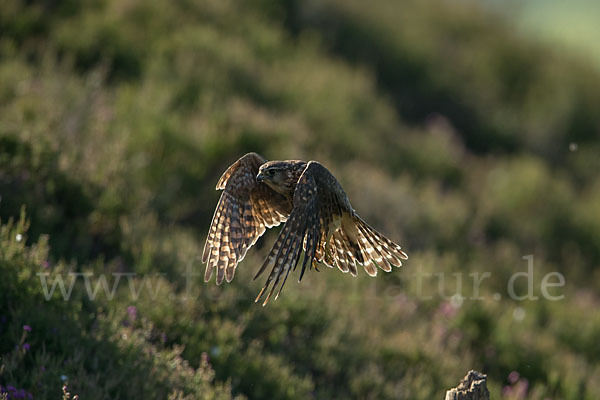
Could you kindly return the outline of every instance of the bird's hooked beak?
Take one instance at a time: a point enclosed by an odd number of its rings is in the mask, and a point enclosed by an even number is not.
[[[265,176],[261,173],[260,174],[260,171],[256,177],[257,182],[263,182],[265,180]]]

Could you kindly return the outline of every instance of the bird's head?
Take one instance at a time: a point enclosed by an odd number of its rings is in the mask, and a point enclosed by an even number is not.
[[[258,174],[256,178],[257,182],[263,182],[277,192],[287,196],[292,195],[301,172],[306,163],[302,162],[301,166],[298,162],[282,161],[271,161],[260,166]]]

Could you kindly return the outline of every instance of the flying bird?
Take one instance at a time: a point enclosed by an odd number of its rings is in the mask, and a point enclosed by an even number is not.
[[[291,270],[297,267],[302,250],[304,254],[299,280],[303,277],[307,265],[316,269],[318,261],[329,267],[337,266],[342,272],[357,276],[357,268],[360,264],[369,276],[376,276],[378,267],[387,272],[391,271],[393,265],[400,266],[408,257],[401,247],[375,230],[359,217],[337,179],[320,162],[295,160],[267,161],[257,153],[248,153],[239,159],[224,172],[215,188],[223,191],[213,216],[203,253],[202,260],[206,267],[204,279],[208,282],[216,268],[216,284],[222,284],[224,277],[227,282],[232,281],[237,266],[244,258],[248,250],[267,229],[285,223],[263,264],[254,277],[256,280],[265,270],[272,269],[255,302],[257,302],[269,291],[262,305],[266,304],[279,286],[275,299],[279,296]]]

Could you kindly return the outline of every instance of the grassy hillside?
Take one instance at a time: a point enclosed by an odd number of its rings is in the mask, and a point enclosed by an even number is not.
[[[322,398],[439,399],[471,368],[487,373],[493,399],[594,399],[600,397],[600,311],[600,188],[598,177],[600,166],[600,76],[593,67],[522,38],[504,21],[467,2],[375,0],[368,8],[358,1],[138,1],[94,0],[57,2],[9,0],[0,3],[0,362],[0,385],[7,397],[57,398],[63,384],[82,399],[150,398]],[[251,280],[277,233],[269,232],[246,257],[229,285],[204,284],[199,256],[219,193],[213,190],[220,173],[239,156],[253,150],[270,159],[318,159],[339,178],[357,211],[372,225],[403,245],[410,258],[404,267],[371,279],[361,271],[356,279],[325,267],[307,274],[300,285],[289,281],[281,298],[264,308],[252,303],[262,284]],[[527,272],[527,255],[533,255],[533,300],[513,300],[507,286],[515,272]],[[556,271],[564,278],[565,286],[541,290],[545,275]],[[529,283],[522,277],[516,280],[516,295],[526,295]],[[476,289],[472,279],[490,274]]]
[[[523,29],[525,33],[541,39],[559,51],[565,51],[570,48],[578,52],[580,57],[586,57],[600,67],[600,48],[597,44],[600,33],[600,28],[597,23],[597,17],[600,13],[600,4],[592,0],[577,0],[568,2],[556,1],[536,0],[524,2],[510,2],[491,0],[488,2],[499,11],[506,12],[519,28]]]

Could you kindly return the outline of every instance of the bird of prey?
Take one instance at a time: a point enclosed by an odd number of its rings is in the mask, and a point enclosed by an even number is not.
[[[399,266],[408,258],[398,245],[375,230],[357,215],[339,182],[324,166],[315,161],[288,160],[284,161],[267,161],[255,152],[243,156],[227,169],[218,181],[216,189],[223,191],[215,211],[204,248],[202,260],[206,267],[204,279],[208,282],[216,267],[216,283],[221,284],[224,277],[228,283],[233,279],[236,267],[244,258],[248,250],[267,229],[285,223],[266,259],[254,278],[258,278],[267,269],[272,268],[264,286],[254,302],[258,302],[271,286],[263,304],[267,304],[275,290],[279,286],[275,299],[279,296],[290,271],[297,268],[302,250],[304,254],[299,280],[301,280],[307,266],[316,268],[316,262],[321,262],[330,267],[336,266],[343,272],[357,276],[357,265],[362,265],[368,275],[373,276],[377,274],[377,266],[387,272],[391,271],[392,265]]]

